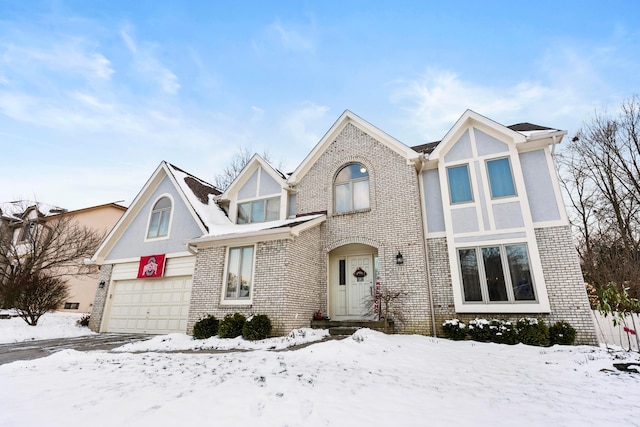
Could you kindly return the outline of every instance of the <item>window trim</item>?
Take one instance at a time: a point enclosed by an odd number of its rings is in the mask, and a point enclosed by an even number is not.
[[[223,280],[221,294],[221,305],[252,305],[254,292],[255,280],[256,251],[257,249],[256,244],[248,244],[250,245],[232,246],[226,247],[225,258],[225,263]],[[231,251],[235,249],[243,251],[241,250],[245,248],[252,248],[251,272],[250,277],[249,298],[227,298],[227,293],[229,269]],[[242,270],[242,264],[239,264],[238,268]]]
[[[175,208],[175,202],[171,194],[167,193],[158,196],[151,205],[148,216],[147,225],[145,229],[145,236],[144,241],[155,241],[168,239],[170,238],[173,219]],[[149,237],[149,233],[154,212],[155,212],[155,207],[162,198],[167,198],[170,202],[169,216],[167,228],[167,234],[161,236]],[[158,231],[160,227],[160,221],[158,224]]]
[[[459,205],[469,203],[474,203],[475,201],[473,186],[471,178],[471,168],[469,163],[464,163],[455,165],[447,166],[445,171],[447,180],[447,187],[449,195],[449,201],[450,205]],[[450,170],[460,168],[465,166],[467,173],[467,178],[470,196],[470,199],[466,200],[457,201],[453,202],[453,196],[451,182],[451,177],[449,173]]]
[[[336,172],[333,178],[332,186],[333,198],[333,213],[339,215],[367,211],[371,209],[371,179],[370,168],[362,162],[354,161],[342,165]],[[362,208],[355,209],[354,202],[354,183],[358,183],[360,182],[367,182],[367,206]],[[361,177],[338,182],[336,181],[339,174],[345,169],[353,165],[357,165],[366,170],[366,177]],[[338,210],[336,187],[348,184],[349,194],[349,207],[345,210]]]
[[[515,181],[511,160],[511,156],[503,156],[501,157],[493,158],[485,160],[485,168],[489,190],[489,193],[492,200],[496,200],[514,197],[518,197],[518,193]],[[489,167],[489,163],[494,162],[500,160],[507,160],[508,165],[511,178],[511,182],[513,189],[513,194],[504,195],[500,196],[494,196],[494,192],[492,184],[491,176]]]
[[[535,279],[531,256],[529,246],[526,242],[511,242],[513,243],[489,244],[477,246],[471,246],[455,247],[455,253],[457,262],[460,293],[463,306],[506,306],[539,305],[542,303],[541,292]],[[505,248],[512,246],[524,246],[530,276],[531,284],[535,298],[527,300],[518,300],[515,298],[508,256]],[[507,295],[507,301],[491,301],[486,276],[485,266],[483,254],[483,249],[498,247],[500,251],[500,258],[505,288]],[[464,279],[461,262],[459,256],[461,250],[474,250],[476,255],[477,270],[479,281],[482,301],[466,301],[464,291]]]
[[[245,201],[238,201],[236,204],[236,224],[247,224],[268,222],[280,220],[281,218],[281,202],[282,196],[278,195],[274,196],[258,198]],[[257,202],[264,202],[264,206],[263,210],[264,220],[262,221],[252,221],[253,211],[253,204]],[[267,220],[268,204],[268,200],[276,200],[276,204],[278,207],[278,215],[276,219]],[[242,205],[249,205],[249,220],[246,222],[239,222],[240,216],[240,210]]]

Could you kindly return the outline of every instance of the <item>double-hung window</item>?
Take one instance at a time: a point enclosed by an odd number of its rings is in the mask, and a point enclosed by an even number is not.
[[[512,172],[509,160],[507,157],[503,158],[487,161],[486,164],[490,187],[491,197],[495,199],[496,198],[507,197],[516,195]]]
[[[514,244],[458,249],[458,257],[462,282],[464,303],[513,303],[531,301],[536,301],[536,292],[532,277],[528,253],[526,244]]]
[[[363,165],[358,163],[354,163],[346,166],[339,171],[334,181],[334,194],[335,212],[339,213],[348,212],[366,209],[370,207],[369,198],[369,174],[367,168]]]
[[[278,220],[280,217],[280,197],[274,197],[276,198],[262,199],[238,204],[238,209],[237,224],[255,223]]]
[[[228,253],[227,274],[224,299],[228,301],[237,300],[251,300],[253,268],[254,246],[246,246],[244,247],[238,247],[230,248]]]
[[[148,228],[147,239],[151,239],[165,237],[168,235],[172,204],[170,199],[167,197],[163,197],[157,201],[153,208]]]
[[[447,172],[449,187],[450,198],[451,204],[470,202],[473,201],[473,197],[472,192],[468,164],[458,166],[448,167]]]

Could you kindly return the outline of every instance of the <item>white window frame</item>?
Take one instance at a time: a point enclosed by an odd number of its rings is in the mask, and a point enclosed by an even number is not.
[[[513,242],[515,243],[495,244],[491,244],[479,246],[475,246],[457,247],[455,250],[460,290],[463,305],[469,305],[483,306],[490,305],[528,305],[540,303],[540,289],[537,288],[529,247],[525,242]],[[529,270],[531,278],[531,285],[533,289],[535,298],[528,300],[516,300],[514,294],[506,249],[507,246],[524,246],[526,251]],[[483,248],[499,247],[500,251],[500,256],[507,297],[506,301],[490,301],[482,250]],[[459,250],[475,250],[480,287],[482,297],[482,301],[466,301],[464,297],[464,285],[462,267],[459,257]]]
[[[359,162],[352,162],[345,164],[339,168],[333,180],[333,199],[334,213],[339,214],[366,211],[371,208],[371,179],[370,168]],[[363,182],[367,181],[367,187],[368,191],[367,198],[367,206],[363,208],[354,209],[354,183]],[[336,180],[339,174],[346,168],[352,166],[353,164],[365,169],[367,174],[366,177],[361,177],[344,181],[337,182]],[[349,208],[345,210],[338,210],[336,198],[337,194],[336,187],[345,185],[348,185],[349,190]]]
[[[146,228],[145,229],[145,241],[152,241],[168,239],[171,234],[171,230],[175,208],[174,198],[168,193],[167,194],[163,194],[157,197],[151,205],[151,209],[149,210],[149,214]],[[149,234],[152,221],[154,214],[158,211],[162,212],[166,212],[168,208],[163,208],[159,210],[154,209],[158,202],[163,198],[167,198],[170,202],[169,215],[166,235],[157,236],[150,237]],[[158,224],[158,233],[160,229],[160,221],[162,218],[161,214]]]
[[[472,181],[471,176],[471,168],[469,163],[461,163],[463,164],[450,165],[445,168],[445,173],[447,180],[447,185],[449,197],[449,201],[450,205],[459,205],[463,204],[472,203],[475,201]],[[459,168],[461,167],[465,167],[467,172],[467,177],[470,193],[470,199],[468,200],[456,201],[455,203],[453,200],[453,196],[451,183],[451,179],[449,174],[449,170]]]
[[[493,158],[485,160],[485,168],[490,195],[492,200],[510,198],[518,196],[518,193],[514,177],[513,168],[510,156],[502,156],[504,157]],[[513,194],[506,195],[502,196],[494,196],[494,191],[493,187],[491,183],[491,175],[489,169],[489,163],[505,159],[506,159],[509,166],[510,173],[512,186],[514,191]]]
[[[239,202],[237,202],[237,206],[236,221],[237,224],[246,224],[266,222],[275,221],[281,219],[281,196],[277,196],[273,197],[268,197]],[[253,215],[253,203],[264,201],[263,218],[265,219],[262,221],[254,221],[252,217]],[[270,200],[275,200],[278,207],[278,214],[276,219],[267,220],[267,205]],[[240,210],[242,205],[249,205],[249,217],[247,222],[239,222],[240,218]]]
[[[247,245],[228,247],[227,248],[225,256],[225,264],[221,297],[221,305],[250,305],[253,303],[255,270],[256,256],[256,244],[251,245]],[[251,272],[250,277],[249,294],[248,298],[243,298],[237,297],[233,298],[227,297],[227,293],[230,263],[230,258],[232,250],[241,250],[248,247],[252,248]],[[239,263],[238,269],[242,270],[242,264]],[[240,257],[240,261],[242,261],[242,257]]]

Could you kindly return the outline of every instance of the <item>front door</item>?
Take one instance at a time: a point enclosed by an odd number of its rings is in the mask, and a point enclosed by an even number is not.
[[[346,298],[347,316],[358,317],[362,317],[366,315],[369,309],[368,305],[374,281],[373,257],[370,255],[350,256],[347,257],[347,281]]]

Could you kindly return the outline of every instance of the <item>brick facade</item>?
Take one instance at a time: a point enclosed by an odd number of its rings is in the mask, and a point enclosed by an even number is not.
[[[326,149],[296,186],[298,214],[327,210],[327,220],[320,234],[324,263],[331,250],[350,243],[362,243],[376,248],[380,264],[380,274],[382,285],[394,289],[406,289],[410,294],[402,301],[406,312],[405,323],[399,325],[399,331],[409,333],[428,333],[431,329],[427,283],[418,178],[415,166],[406,164],[408,160],[352,124],[347,124],[338,136]],[[333,181],[336,174],[346,165],[353,162],[361,163],[368,169],[370,190],[370,209],[346,214],[333,214]],[[406,261],[401,266],[395,265],[395,257],[399,250]],[[321,285],[327,286],[328,282],[325,267],[322,271]]]
[[[100,327],[104,313],[109,289],[111,276],[113,269],[113,264],[105,264],[100,267],[98,283],[105,281],[105,286],[102,288],[98,287],[92,309],[89,325],[90,331],[99,332]]]
[[[574,248],[569,226],[540,228],[535,230],[547,290],[550,302],[551,312],[547,313],[519,315],[494,313],[463,314],[455,312],[446,238],[427,239],[429,255],[430,275],[438,334],[442,334],[441,326],[445,320],[457,318],[466,322],[476,318],[496,318],[514,322],[523,317],[534,317],[543,319],[548,326],[562,319],[572,325],[577,331],[576,343],[592,345],[598,344],[591,311],[577,254]]]

